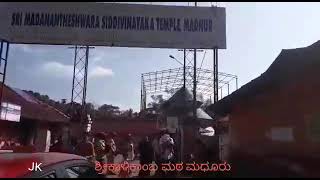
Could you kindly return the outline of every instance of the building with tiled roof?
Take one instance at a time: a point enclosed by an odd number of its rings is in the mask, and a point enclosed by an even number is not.
[[[2,104],[4,105],[9,104],[14,107],[19,107],[16,109],[8,109],[3,107],[2,114],[0,118],[0,136],[7,139],[14,138],[21,144],[26,145],[34,144],[39,151],[44,151],[44,143],[48,144],[48,140],[50,144],[51,135],[56,135],[61,134],[62,127],[66,127],[69,122],[69,117],[60,111],[49,105],[36,99],[34,96],[22,90],[4,85],[3,94]],[[15,117],[10,119],[9,117]]]
[[[320,85],[319,73],[320,65],[320,41],[306,47],[293,49],[286,49],[282,51],[266,71],[256,78],[228,96],[225,97],[216,103],[208,107],[208,110],[223,117],[229,124],[227,149],[233,159],[237,159],[245,157],[252,157],[269,163],[268,167],[275,167],[267,170],[270,172],[282,166],[306,177],[319,177],[320,173],[317,169],[317,163],[320,159],[319,153],[320,149],[320,95],[319,97]]]

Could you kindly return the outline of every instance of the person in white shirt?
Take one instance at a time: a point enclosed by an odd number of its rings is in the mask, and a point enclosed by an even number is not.
[[[162,135],[159,141],[160,151],[161,156],[160,157],[160,162],[161,164],[170,163],[175,163],[175,155],[174,148],[175,144],[173,139],[169,134],[165,134],[163,135]],[[159,173],[160,176],[165,177],[173,177],[175,176],[175,172],[161,171]],[[161,167],[160,169],[162,169]]]
[[[5,141],[2,139],[0,139],[0,149],[2,149],[2,147],[6,146],[5,145]]]
[[[127,161],[131,161],[135,159],[135,155],[134,150],[135,152],[134,148],[134,144],[133,142],[132,135],[130,134],[128,134],[127,145],[127,152],[126,156],[127,155],[126,157]]]
[[[173,138],[171,138],[169,134],[165,134],[160,138],[159,145],[160,143],[161,158],[165,161],[171,161],[169,160],[173,159],[174,155],[174,142]]]

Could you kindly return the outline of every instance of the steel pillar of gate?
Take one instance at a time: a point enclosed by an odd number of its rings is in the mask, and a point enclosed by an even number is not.
[[[3,91],[5,83],[6,75],[7,62],[8,58],[9,48],[10,43],[8,41],[0,39],[0,81],[1,85],[0,94],[0,108],[2,107],[1,104],[2,104],[3,96]]]
[[[146,105],[146,96],[147,96],[144,84],[144,78],[142,74],[141,76],[141,99],[140,104],[141,102],[140,106],[140,110],[145,110],[147,108]]]
[[[214,48],[216,49],[213,49],[213,86],[214,102],[215,104],[218,100],[218,91],[219,87],[218,82],[219,84],[218,79],[219,79],[218,76],[218,49]],[[222,93],[222,88],[221,91]],[[222,98],[222,95],[221,96]]]
[[[79,119],[82,124],[86,118],[86,101],[87,85],[88,67],[89,49],[94,47],[84,46],[76,46],[72,47],[68,47],[74,49],[74,61],[73,80],[72,84],[71,105],[71,113],[72,119],[79,121]],[[80,104],[81,109],[76,109],[76,103]],[[76,115],[75,113],[76,111],[80,111]]]

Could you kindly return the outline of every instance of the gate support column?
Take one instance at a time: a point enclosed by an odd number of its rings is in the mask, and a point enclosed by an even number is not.
[[[89,49],[95,47],[83,46],[77,46],[73,47],[69,47],[75,49],[74,63],[73,80],[72,85],[71,106],[71,115],[73,120],[75,120],[84,126],[86,125],[87,116],[86,105],[87,82],[88,71],[88,67]],[[80,108],[79,105],[77,108],[76,103],[80,104]]]
[[[5,83],[6,75],[7,62],[8,58],[9,48],[10,43],[7,41],[0,39],[0,75],[1,75],[0,79],[1,83],[0,96],[0,109],[2,108],[3,92],[4,87]]]
[[[214,96],[214,102],[215,104],[218,100],[218,87],[219,89],[218,84],[218,49],[216,48],[214,49],[213,50],[213,86],[214,90],[213,88]]]
[[[146,92],[145,88],[143,74],[141,77],[141,92],[140,107],[140,111],[146,110],[147,106],[146,108]]]

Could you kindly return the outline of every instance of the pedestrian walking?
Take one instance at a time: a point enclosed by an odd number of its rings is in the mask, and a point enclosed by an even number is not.
[[[114,163],[114,159],[116,155],[117,149],[116,144],[114,138],[115,137],[111,135],[111,136],[109,135],[106,139],[106,150],[105,150],[108,162],[109,163]]]
[[[86,158],[92,162],[96,161],[95,160],[95,152],[93,143],[89,140],[89,134],[85,134],[83,137],[82,141],[77,144],[75,149],[76,149],[74,153],[78,155],[86,157]]]
[[[173,139],[169,134],[165,134],[163,135],[162,135],[159,141],[160,151],[161,156],[160,157],[160,161],[161,165],[163,164],[170,163],[174,163],[176,162],[175,147],[174,148],[175,144]],[[161,171],[162,167],[160,165],[160,175],[163,177],[175,177],[176,173],[176,171]]]
[[[96,135],[95,133],[94,139],[94,143],[95,157],[96,161],[100,162],[102,165],[106,163],[107,163],[106,145],[106,135],[103,133],[97,133]]]
[[[59,136],[54,142],[54,143],[49,149],[50,152],[63,152],[63,149],[62,136]]]
[[[142,167],[144,165],[147,164],[149,168],[149,165],[152,164],[154,152],[153,149],[152,144],[148,136],[144,136],[146,137],[139,143],[138,149],[140,153],[140,163]],[[143,177],[150,176],[150,171],[149,169],[147,170],[140,170],[139,173],[139,177]]]
[[[126,149],[125,153],[127,154],[124,155],[126,160],[129,161],[133,161],[135,158],[135,149],[132,135],[131,134],[130,132],[127,136],[126,141]]]

